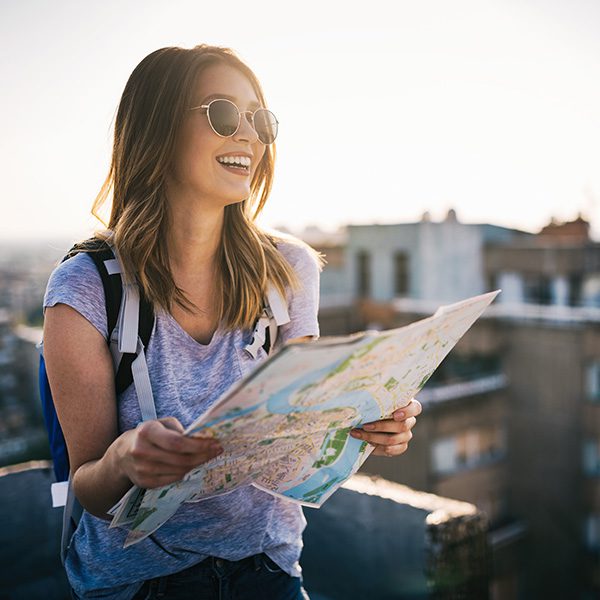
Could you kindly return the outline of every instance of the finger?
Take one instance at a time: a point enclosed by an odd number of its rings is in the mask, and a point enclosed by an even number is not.
[[[221,447],[218,441],[214,439],[187,437],[180,432],[168,428],[161,422],[154,420],[143,424],[138,427],[138,437],[141,441],[164,451],[181,454],[196,454],[204,452],[211,449],[216,449]]]
[[[372,455],[390,457],[394,456],[398,456],[404,453],[408,448],[408,443],[403,443],[405,444],[401,444],[390,446],[378,446],[373,450]]]
[[[415,417],[422,413],[422,406],[420,402],[416,399],[412,399],[408,405],[397,410],[393,412],[392,418],[399,421],[403,420],[410,417]]]
[[[183,434],[185,430],[182,424],[174,417],[167,417],[160,419],[156,420],[161,423],[168,429]],[[187,436],[187,437],[192,439],[203,440],[208,443],[215,441],[215,438],[208,435],[204,432],[200,431]]]
[[[416,417],[410,417],[402,421],[397,421],[393,419],[386,419],[364,424],[359,428],[369,432],[377,432],[398,433],[411,430],[416,424]]]
[[[176,417],[166,417],[156,420],[161,423],[168,429],[182,433],[184,432],[184,427]]]
[[[349,433],[354,437],[375,445],[389,446],[406,443],[412,438],[412,431],[391,434],[389,433],[369,433],[359,430],[353,430]]]
[[[166,473],[183,470],[186,472],[198,465],[208,461],[222,453],[222,448],[211,446],[194,453],[184,453],[172,452],[150,444],[140,444],[134,446],[131,451],[132,458],[135,459],[140,468],[146,468],[154,471],[158,473]]]
[[[128,471],[131,480],[135,482],[142,479],[146,482],[157,477],[166,477],[173,481],[181,480],[190,471],[220,454],[222,450],[213,450],[205,453],[195,454],[177,454],[151,447],[147,447],[142,451],[134,447],[131,451],[130,467]]]

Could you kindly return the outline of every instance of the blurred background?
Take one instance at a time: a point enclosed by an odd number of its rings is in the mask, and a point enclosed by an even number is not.
[[[261,218],[264,225],[294,233],[324,253],[328,262],[322,274],[320,319],[323,335],[396,327],[431,314],[439,305],[500,288],[500,297],[456,347],[417,397],[424,407],[408,452],[397,460],[370,458],[362,470],[425,492],[471,503],[487,518],[491,557],[489,594],[495,598],[600,598],[600,110],[600,4],[595,0],[454,0],[283,3],[279,2],[104,1],[100,2],[5,0],[0,3],[0,163],[2,167],[2,218],[0,222],[0,466],[48,457],[46,435],[39,408],[35,344],[41,339],[41,302],[49,274],[74,241],[87,237],[99,224],[89,211],[109,167],[114,115],[127,78],[141,59],[157,48],[174,45],[188,47],[204,42],[232,47],[253,68],[280,123],[276,178],[271,198]]]

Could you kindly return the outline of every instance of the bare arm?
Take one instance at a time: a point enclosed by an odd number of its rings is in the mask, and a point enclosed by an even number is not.
[[[87,511],[102,518],[110,518],[106,513],[134,483],[143,487],[157,487],[179,480],[193,467],[217,455],[220,449],[217,443],[201,438],[190,438],[182,435],[183,426],[174,418],[149,421],[118,436],[117,404],[115,392],[112,359],[105,339],[81,314],[63,303],[46,309],[44,327],[44,353],[49,381],[57,413],[67,446],[75,495]]]

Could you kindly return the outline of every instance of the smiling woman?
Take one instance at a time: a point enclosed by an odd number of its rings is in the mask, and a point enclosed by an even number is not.
[[[96,215],[113,187],[113,203],[108,228],[113,232],[126,269],[137,274],[148,299],[169,310],[173,299],[180,308],[192,308],[173,277],[173,270],[180,269],[182,277],[186,278],[185,264],[206,263],[207,253],[213,263],[220,263],[219,277],[208,274],[216,287],[210,294],[219,305],[217,312],[231,326],[250,326],[262,310],[264,282],[269,278],[281,293],[296,282],[294,271],[254,221],[264,206],[272,186],[275,158],[274,136],[268,145],[263,143],[248,119],[236,118],[238,122],[231,132],[222,130],[223,124],[234,115],[211,109],[197,110],[214,99],[235,99],[245,110],[267,105],[260,84],[250,69],[231,50],[199,45],[196,49],[167,48],[152,53],[134,70],[124,91],[115,126],[115,148],[110,172],[92,210]],[[207,243],[191,245],[189,236],[180,236],[181,243],[166,231],[168,218],[181,220],[171,231],[180,231],[179,225],[184,226],[194,238],[201,231],[210,238]],[[250,158],[246,174],[220,164],[224,156],[229,164],[236,155]],[[119,166],[127,164],[128,171],[118,173]],[[233,290],[241,295],[236,299],[230,296]],[[163,80],[163,84],[157,91],[155,82]],[[214,126],[221,128],[221,133],[215,133]],[[199,222],[190,221],[195,214]]]
[[[45,294],[44,353],[51,392],[67,446],[72,488],[84,511],[66,551],[65,566],[75,598],[138,599],[154,597],[224,599],[269,598],[275,600],[304,598],[299,561],[305,520],[300,507],[249,485],[200,502],[184,503],[160,529],[124,550],[127,531],[109,527],[109,510],[133,485],[152,489],[179,481],[191,470],[222,452],[218,440],[184,435],[184,428],[213,405],[223,392],[258,365],[271,350],[287,342],[317,338],[320,256],[297,238],[264,232],[255,222],[269,195],[273,178],[277,122],[252,71],[230,49],[203,45],[191,49],[163,48],[144,58],[129,77],[118,108],[111,168],[93,207],[94,214],[113,192],[109,226],[53,271]],[[122,360],[115,375],[112,357],[122,355],[127,326],[115,327],[99,269],[115,273],[115,262],[121,271],[124,291],[121,315],[129,313],[135,294],[154,318],[150,328],[140,309],[139,330],[149,332],[132,338],[137,373],[140,361],[148,367],[143,385],[122,385]],[[405,451],[416,412],[408,411],[400,421],[384,420],[354,433],[391,456]],[[112,258],[102,263],[90,253],[100,248]],[[282,312],[290,315],[277,321],[273,314]]]
[[[102,280],[88,253],[82,252],[61,264],[51,275],[45,299],[44,352],[50,385],[68,451],[73,489],[84,511],[66,552],[65,565],[75,598],[146,598],[168,585],[170,599],[192,593],[205,598],[222,598],[228,589],[236,597],[304,598],[298,563],[304,519],[300,508],[251,487],[200,503],[185,504],[171,520],[147,539],[124,551],[125,530],[110,528],[108,511],[133,484],[152,489],[181,479],[190,469],[216,456],[221,450],[217,441],[183,436],[182,431],[229,387],[266,357],[267,345],[249,351],[256,323],[264,316],[272,292],[285,301],[291,321],[280,325],[276,347],[290,340],[317,338],[319,334],[317,318],[320,257],[300,240],[265,233],[254,221],[269,196],[273,178],[277,122],[252,71],[230,49],[203,45],[191,49],[163,48],[144,58],[129,77],[117,112],[111,168],[92,209],[95,215],[113,193],[108,228],[95,236],[109,244],[122,264],[124,281],[137,286],[143,301],[154,308],[155,322],[145,353],[157,418],[141,423],[142,405],[134,384],[115,394],[115,376],[107,342],[111,339]]]

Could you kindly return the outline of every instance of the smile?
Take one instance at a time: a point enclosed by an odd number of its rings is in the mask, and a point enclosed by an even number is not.
[[[239,175],[247,175],[250,171],[251,159],[246,156],[235,156],[223,156],[216,159],[224,168]]]

